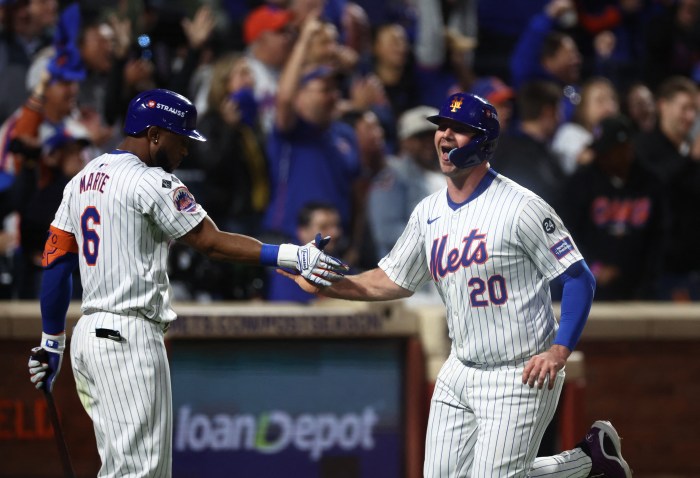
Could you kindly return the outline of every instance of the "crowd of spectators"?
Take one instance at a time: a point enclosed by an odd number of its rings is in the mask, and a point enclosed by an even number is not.
[[[424,119],[453,91],[469,91],[484,97],[497,107],[503,133],[491,167],[534,191],[554,206],[567,224],[596,277],[598,300],[700,300],[700,213],[700,0],[259,0],[183,1],[132,0],[61,2],[54,0],[0,0],[0,298],[35,299],[39,294],[43,240],[65,185],[91,158],[112,150],[122,137],[122,115],[134,94],[152,88],[168,88],[192,99],[199,111],[198,128],[209,140],[191,147],[189,156],[176,173],[221,228],[280,242],[305,243],[320,229],[333,234],[333,251],[358,271],[373,267],[394,243],[419,199],[443,187],[432,142],[434,127]],[[268,271],[250,266],[215,264],[174,243],[169,259],[174,295],[180,300],[311,300]]]

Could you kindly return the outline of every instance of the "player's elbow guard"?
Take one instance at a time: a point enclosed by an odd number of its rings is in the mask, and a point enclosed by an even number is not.
[[[74,235],[51,226],[49,230],[49,234],[47,238],[42,256],[42,268],[49,269],[62,264],[75,267],[78,262],[78,246]]]

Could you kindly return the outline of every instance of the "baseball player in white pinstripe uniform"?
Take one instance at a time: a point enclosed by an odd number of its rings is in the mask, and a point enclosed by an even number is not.
[[[553,209],[538,196],[491,169],[489,162],[500,134],[496,108],[478,96],[458,93],[448,99],[438,114],[427,119],[439,126],[435,134],[435,146],[448,187],[424,199],[415,208],[401,237],[377,268],[322,288],[291,276],[301,286],[329,296],[353,300],[384,300],[408,297],[423,284],[433,280],[445,304],[449,333],[452,342],[451,353],[438,375],[429,416],[424,467],[425,477],[585,477],[591,474],[620,478],[631,477],[630,469],[622,457],[619,435],[608,421],[596,421],[578,447],[553,457],[535,458],[542,436],[554,413],[564,379],[564,364],[578,341],[590,310],[595,282],[573,239]],[[548,287],[551,280],[563,281],[563,293],[560,325],[555,319]]]
[[[345,265],[320,251],[324,241],[304,246],[262,244],[250,237],[219,231],[189,191],[172,173],[186,155],[189,139],[206,141],[196,129],[196,110],[188,99],[168,90],[150,90],[135,97],[130,103],[125,124],[126,137],[117,150],[94,159],[65,188],[63,200],[55,216],[45,248],[41,303],[43,331],[41,345],[49,354],[46,364],[30,358],[29,369],[35,386],[53,388],[65,346],[65,318],[71,291],[70,275],[78,263],[83,285],[82,315],[72,335],[71,360],[79,397],[92,420],[102,464],[98,477],[169,477],[172,465],[172,412],[170,375],[163,339],[164,332],[176,316],[171,306],[166,266],[169,242],[177,239],[216,259],[294,268],[315,283],[326,285],[341,278]]]

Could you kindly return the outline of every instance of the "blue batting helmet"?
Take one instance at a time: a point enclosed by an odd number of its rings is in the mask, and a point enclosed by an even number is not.
[[[459,168],[466,168],[475,166],[491,159],[495,151],[500,131],[500,126],[496,109],[487,101],[479,96],[467,93],[456,93],[449,97],[440,109],[439,114],[426,118],[431,122],[439,126],[442,120],[453,121],[467,126],[477,132],[466,146],[453,149],[449,154],[449,160]]]
[[[195,106],[185,97],[172,91],[164,89],[153,89],[141,93],[132,99],[128,107],[124,127],[124,132],[129,135],[137,135],[151,126],[161,127],[179,135],[183,135],[199,141],[206,141],[205,137],[196,130],[197,112]]]

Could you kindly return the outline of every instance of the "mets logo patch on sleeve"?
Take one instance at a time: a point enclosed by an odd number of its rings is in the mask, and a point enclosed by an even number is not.
[[[574,250],[574,246],[569,237],[566,237],[555,244],[549,249],[555,256],[559,261],[569,253]]]
[[[189,191],[186,187],[182,186],[173,191],[173,200],[175,207],[178,211],[185,212],[193,212],[197,209],[197,205],[196,201],[194,197]]]

